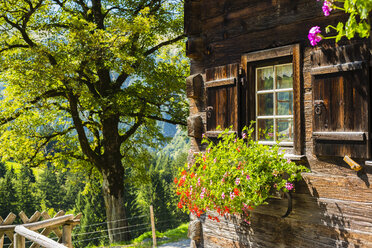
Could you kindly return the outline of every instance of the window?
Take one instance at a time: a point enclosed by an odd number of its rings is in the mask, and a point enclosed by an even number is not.
[[[241,126],[249,125],[251,121],[255,121],[256,139],[261,143],[270,145],[279,141],[279,144],[286,147],[286,153],[296,155],[303,155],[303,138],[301,124],[301,102],[300,98],[301,76],[301,55],[300,46],[297,44],[249,53],[242,55],[242,69],[244,72],[244,84],[240,94],[241,103],[240,108],[240,116]],[[260,130],[269,130],[264,136]]]
[[[261,67],[257,67],[255,71],[255,86],[256,96],[255,100],[256,112],[256,139],[265,144],[272,144],[279,141],[280,145],[289,146],[293,146],[293,64],[290,63]],[[264,132],[265,129],[268,132]]]

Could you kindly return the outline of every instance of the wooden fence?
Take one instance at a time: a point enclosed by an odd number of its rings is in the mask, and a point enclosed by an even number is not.
[[[65,216],[65,212],[60,210],[52,219],[46,211],[41,213],[36,211],[29,219],[23,211],[18,214],[23,224],[12,224],[16,219],[16,214],[11,213],[3,220],[0,216],[0,248],[4,248],[4,240],[5,234],[12,243],[7,247],[21,248],[25,248],[25,240],[27,239],[33,242],[29,247],[32,248],[39,248],[40,246],[48,248],[72,248],[72,229],[80,223],[81,213],[75,216],[71,214]],[[54,233],[58,239],[57,242],[47,237],[50,233]],[[42,216],[43,220],[39,221]],[[40,233],[36,232],[40,230]]]

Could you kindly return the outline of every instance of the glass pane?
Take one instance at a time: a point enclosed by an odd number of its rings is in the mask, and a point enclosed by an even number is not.
[[[265,68],[261,68],[257,69],[257,89],[260,90],[268,90],[273,89],[273,75],[274,67],[267,67]]]
[[[273,115],[273,93],[270,93],[266,94],[259,94],[257,95],[258,101],[258,116],[262,116]]]
[[[276,66],[276,75],[277,89],[289,88],[293,88],[293,69],[292,64],[287,64],[289,65],[282,65]]]
[[[273,128],[273,123],[274,125],[273,119],[261,119],[257,120],[258,139],[258,140],[263,141],[274,141]]]
[[[293,113],[293,92],[279,92],[276,94],[276,98],[277,104],[276,103],[277,109],[277,115],[292,115]]]
[[[293,140],[293,119],[277,119],[277,140],[279,141],[283,141],[292,142]]]

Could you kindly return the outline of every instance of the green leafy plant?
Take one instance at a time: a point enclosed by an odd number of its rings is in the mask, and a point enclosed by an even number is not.
[[[335,30],[337,34],[333,36],[325,36],[321,35],[320,27],[316,26],[312,27],[309,32],[308,38],[312,46],[316,45],[323,39],[335,39],[336,42],[340,41],[343,36],[349,39],[354,38],[356,34],[361,38],[365,38],[370,36],[370,29],[371,29],[369,16],[372,9],[372,0],[324,0],[322,9],[325,16],[329,16],[332,10],[340,10],[344,12],[349,15],[348,19],[345,23],[339,22],[337,26],[328,25],[325,29],[328,34],[331,29]]]
[[[268,198],[278,191],[288,192],[294,188],[293,182],[301,179],[301,172],[308,171],[306,167],[297,165],[289,160],[285,158],[278,145],[269,146],[260,144],[251,137],[255,129],[244,127],[242,138],[238,138],[235,133],[229,133],[228,128],[219,135],[217,144],[207,138],[203,137],[202,143],[207,144],[206,152],[195,154],[195,162],[187,164],[180,170],[179,176],[173,180],[177,186],[176,193],[181,198],[177,206],[196,215],[199,217],[208,210],[215,210],[221,216],[228,214],[234,214],[243,215],[246,222],[249,222],[250,211],[260,205],[268,203]],[[208,215],[208,218],[219,221],[218,216],[214,216]]]

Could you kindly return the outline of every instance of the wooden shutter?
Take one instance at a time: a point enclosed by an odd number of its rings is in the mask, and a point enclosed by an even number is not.
[[[218,125],[223,130],[232,126],[232,131],[238,131],[238,101],[239,103],[238,94],[238,76],[239,64],[231,64],[212,68],[206,70],[206,82],[205,84],[207,96],[207,136],[216,136],[219,132],[217,129]]]
[[[331,156],[340,156],[342,157],[346,155],[357,158],[370,158],[369,123],[370,115],[370,78],[368,64],[363,61],[355,61],[343,63],[316,67],[312,69],[313,81],[313,129],[314,155]]]

